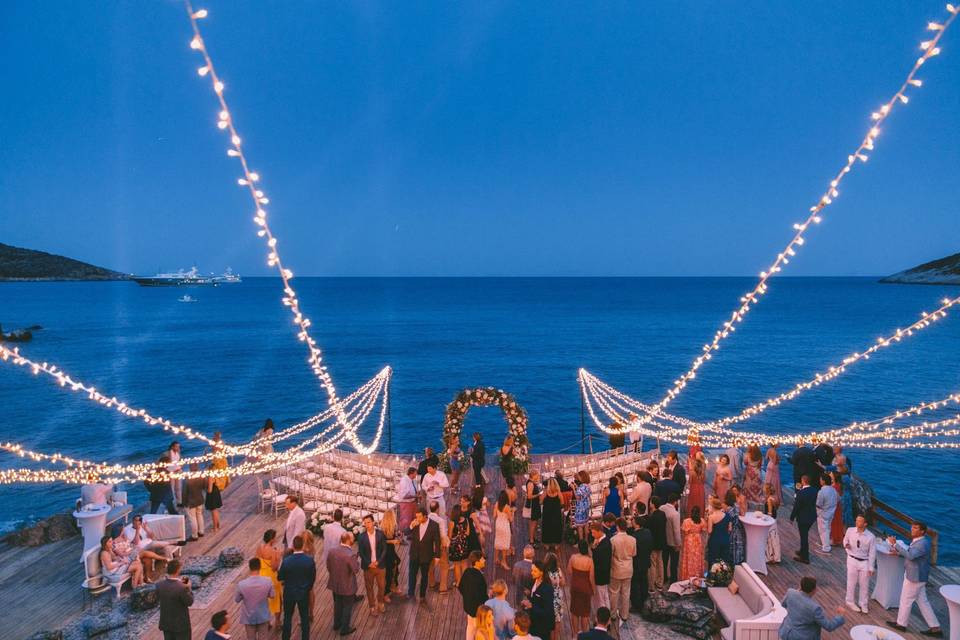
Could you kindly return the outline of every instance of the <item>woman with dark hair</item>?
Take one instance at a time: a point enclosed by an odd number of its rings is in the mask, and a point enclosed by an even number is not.
[[[738,565],[746,560],[746,541],[745,528],[740,519],[742,512],[739,505],[743,502],[743,497],[738,487],[735,486],[728,491],[724,502],[727,508],[727,514],[730,518],[730,551],[729,555],[732,566]]]
[[[509,502],[509,497],[506,490],[501,490],[494,511],[495,515],[494,562],[506,570],[511,570],[506,558],[512,553],[511,540],[511,529],[513,517],[513,509]]]
[[[588,531],[588,527],[590,519],[590,512],[591,492],[589,474],[584,470],[580,470],[575,476],[575,487],[574,494],[576,498],[574,509],[574,525],[577,530],[579,539],[583,541],[587,540],[589,535]]]
[[[538,470],[534,469],[530,473],[529,477],[525,484],[525,501],[522,516],[528,520],[528,539],[530,544],[536,544],[536,532],[541,516],[542,511],[541,506],[541,496],[543,489],[540,479],[540,474]]]
[[[579,540],[577,547],[577,552],[571,556],[568,562],[567,572],[571,579],[570,592],[570,606],[572,635],[575,637],[581,632],[589,631],[589,620],[591,612],[591,601],[596,589],[594,579],[594,563],[588,552],[589,546],[586,540]]]
[[[260,575],[267,577],[273,582],[275,596],[268,600],[269,611],[275,616],[275,629],[279,630],[281,626],[282,602],[282,586],[276,576],[282,560],[281,550],[276,545],[277,539],[275,529],[269,529],[264,532],[261,544],[257,547],[256,555],[261,561]]]
[[[708,523],[701,518],[701,510],[699,506],[692,506],[690,516],[681,525],[682,547],[679,575],[679,580],[686,580],[690,578],[703,576],[705,571],[704,560],[703,536],[708,530]]]
[[[449,560],[453,565],[455,577],[453,586],[458,587],[462,573],[465,567],[465,562],[471,550],[469,546],[469,539],[471,524],[469,519],[458,504],[453,507],[450,517],[448,537],[450,541],[448,556]]]
[[[611,513],[616,517],[621,517],[623,502],[619,489],[620,483],[619,478],[615,475],[610,477],[607,488],[604,489],[603,494],[604,503],[603,514]]]
[[[703,461],[699,458],[694,458],[691,463],[689,472],[688,483],[689,491],[687,499],[687,508],[692,510],[694,506],[699,507],[702,514],[705,508],[705,499],[706,467]]]
[[[500,449],[500,463],[501,473],[504,478],[508,479],[513,477],[514,459],[514,450],[515,442],[513,436],[508,434],[505,439]]]
[[[781,552],[780,539],[778,529],[778,524],[775,522],[769,530],[766,542],[766,549],[765,554],[767,563],[779,563],[781,560]],[[780,502],[771,484],[764,484],[765,499],[763,513],[772,517],[776,522],[777,512],[780,506]]]
[[[715,472],[713,487],[714,495],[723,501],[733,482],[733,472],[730,463],[730,458],[726,453],[719,456],[717,468]]]
[[[763,501],[761,481],[761,471],[763,459],[761,451],[759,447],[756,443],[752,443],[747,449],[744,464],[743,492],[748,506],[751,505],[759,506]]]
[[[211,512],[212,524],[213,533],[219,531],[220,527],[220,509],[223,505],[220,489],[215,479],[212,475],[207,477],[207,491],[204,503],[205,509]],[[207,467],[213,470],[213,461]]]
[[[546,640],[550,637],[555,626],[554,595],[552,584],[546,574],[543,561],[534,561],[531,570],[533,582],[529,598],[523,600],[521,604],[528,611],[530,619],[530,635]]]
[[[707,558],[708,568],[720,559],[730,563],[730,536],[731,518],[723,507],[723,502],[713,495],[710,499],[710,509],[707,521],[707,525],[709,534],[707,546]]]
[[[544,557],[544,571],[552,586],[554,595],[553,603],[554,607],[554,619],[555,623],[551,635],[552,640],[558,640],[561,631],[563,627],[563,617],[565,608],[565,594],[564,590],[565,582],[563,574],[560,568],[557,555],[553,553],[547,553]]]
[[[489,512],[489,502],[484,493],[483,486],[478,486],[474,488],[471,503],[471,507],[472,511],[471,516],[476,534],[476,542],[472,544],[471,550],[477,550],[483,552],[486,538],[492,531],[492,525]]]
[[[629,502],[634,513],[638,512],[637,505],[643,505],[645,514],[650,512],[650,499],[652,496],[654,483],[652,478],[646,470],[637,471],[635,486],[631,493]]]
[[[100,545],[99,558],[101,566],[101,571],[104,577],[112,582],[118,582],[128,571],[131,576],[131,585],[135,588],[143,584],[143,566],[139,560],[131,555],[122,556],[116,552],[113,546],[113,538],[109,535],[105,535],[101,538]]]

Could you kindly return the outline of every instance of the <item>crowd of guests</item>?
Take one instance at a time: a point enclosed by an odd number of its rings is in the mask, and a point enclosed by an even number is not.
[[[610,638],[609,628],[626,622],[630,613],[640,611],[649,595],[681,581],[704,576],[715,562],[724,561],[731,567],[745,561],[746,537],[740,517],[752,509],[776,517],[782,501],[779,451],[774,444],[763,454],[758,446],[735,443],[710,465],[698,443],[692,440],[685,465],[674,450],[637,473],[631,489],[620,472],[609,478],[601,494],[603,516],[591,518],[591,478],[583,469],[568,481],[559,471],[546,479],[534,469],[519,487],[510,472],[494,502],[487,496],[482,437],[476,433],[469,457],[474,483],[464,490],[460,481],[459,455],[451,458],[450,478],[431,449],[399,479],[396,494],[397,509],[363,517],[359,536],[345,529],[340,509],[323,528],[319,548],[296,496],[288,496],[284,530],[267,530],[249,563],[249,575],[236,585],[236,600],[248,639],[266,638],[277,631],[288,640],[297,618],[302,639],[310,637],[318,562],[324,565],[333,606],[333,629],[344,637],[356,631],[352,621],[354,606],[365,600],[370,616],[379,616],[394,599],[424,604],[431,590],[442,593],[455,589],[461,594],[468,640],[560,640],[568,624],[573,636],[586,640]],[[842,546],[847,556],[846,609],[867,612],[869,578],[875,571],[876,541],[863,516],[852,516],[849,460],[840,448],[818,443],[815,449],[802,444],[791,457],[797,489],[791,517],[801,533],[796,562],[809,563],[809,531],[816,523],[820,538],[816,551],[827,554],[834,545]],[[130,571],[136,583],[145,580],[142,565],[167,560],[167,578],[162,582],[161,609],[190,607],[189,582],[179,580],[169,549],[154,543],[143,521],[137,518],[120,539],[105,537],[101,551],[105,571]],[[902,631],[914,601],[929,625],[928,636],[941,635],[924,589],[929,567],[929,543],[924,525],[917,523],[912,543],[889,542],[906,559],[907,571],[898,619],[889,625]],[[798,590],[790,590],[783,602],[789,614],[779,635],[787,640],[807,640],[843,623],[843,607],[830,619],[813,599],[817,581],[805,577]],[[158,504],[182,500],[184,510],[198,509],[198,495],[210,495],[210,483],[186,481],[178,499],[174,482],[157,490]],[[512,564],[518,520],[526,520],[529,543]],[[767,541],[767,561],[781,562],[778,529],[773,526]],[[161,615],[161,629],[180,634],[184,615]],[[224,610],[213,615],[210,632],[222,635],[230,625]],[[406,586],[400,575],[400,546],[409,547]],[[563,540],[576,544],[564,566],[560,560]],[[485,550],[493,535],[493,554],[489,568]],[[190,529],[202,534],[203,513]],[[178,461],[167,452],[161,463],[174,466]],[[508,437],[500,454],[513,447]]]

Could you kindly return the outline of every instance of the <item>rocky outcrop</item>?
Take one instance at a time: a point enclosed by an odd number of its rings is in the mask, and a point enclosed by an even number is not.
[[[62,513],[53,515],[30,526],[22,528],[7,535],[4,539],[6,543],[16,546],[25,546],[29,547],[38,546],[79,535],[80,531],[77,527],[75,519],[70,513]]]
[[[935,284],[960,285],[960,252],[947,257],[932,261],[904,271],[882,278],[880,283],[911,284]]]
[[[8,245],[0,243],[0,280],[23,280],[27,281],[44,280],[117,280],[128,279],[126,275],[62,256]]]

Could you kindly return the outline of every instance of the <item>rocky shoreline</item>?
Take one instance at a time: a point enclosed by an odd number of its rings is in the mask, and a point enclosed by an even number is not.
[[[80,535],[80,531],[72,514],[70,511],[52,515],[31,525],[25,526],[7,534],[3,538],[3,542],[13,546],[30,547],[40,546]]]
[[[879,283],[892,284],[952,285],[960,285],[960,252],[947,257],[925,263],[910,269],[880,279]]]

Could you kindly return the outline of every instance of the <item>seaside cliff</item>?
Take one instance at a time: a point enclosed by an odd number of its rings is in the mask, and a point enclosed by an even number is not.
[[[59,255],[12,246],[0,243],[0,281],[107,281],[128,279],[127,275]]]
[[[922,264],[907,270],[882,278],[880,283],[915,284],[960,285],[960,252],[949,256]]]

